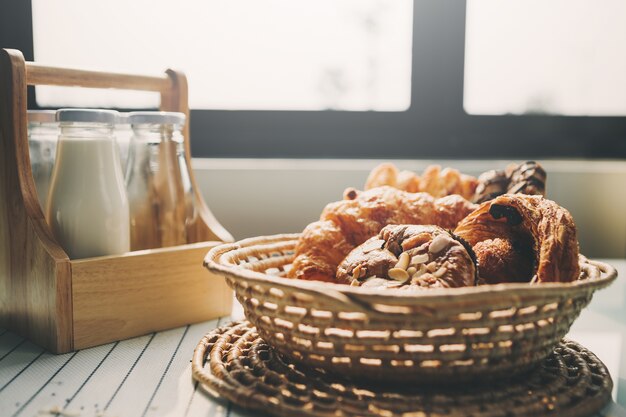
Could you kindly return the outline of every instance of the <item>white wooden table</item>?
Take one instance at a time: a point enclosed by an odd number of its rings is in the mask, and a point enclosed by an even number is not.
[[[63,355],[53,355],[10,332],[0,334],[0,416],[42,416],[49,415],[114,417],[142,416],[227,416],[231,409],[227,402],[217,403],[199,389],[191,377],[190,361],[194,348],[204,334],[221,323],[226,323],[229,319],[221,319],[161,332]]]
[[[10,332],[0,329],[0,417],[66,416],[95,417],[124,417],[169,416],[184,417],[217,416],[229,417],[253,415],[224,400],[216,400],[204,392],[191,378],[190,362],[194,348],[205,333],[219,325],[241,317],[241,310],[235,309],[233,316],[144,336],[63,355],[54,355]],[[596,294],[591,304],[581,315],[572,328],[569,337],[589,348],[607,365],[614,381],[613,403],[601,412],[603,416],[626,417],[626,334],[626,260],[609,260],[620,272],[617,282],[608,289]]]

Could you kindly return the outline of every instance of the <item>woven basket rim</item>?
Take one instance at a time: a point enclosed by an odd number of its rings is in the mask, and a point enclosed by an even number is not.
[[[470,299],[476,303],[489,299],[493,301],[494,297],[520,300],[541,298],[547,296],[566,297],[573,293],[592,291],[603,288],[611,284],[617,276],[617,270],[609,264],[593,260],[585,260],[590,264],[599,268],[602,275],[596,279],[584,279],[565,283],[559,282],[530,285],[526,283],[509,283],[468,287],[433,289],[415,292],[397,289],[388,289],[382,290],[374,288],[353,287],[345,284],[300,280],[274,276],[233,265],[221,263],[220,258],[225,254],[235,250],[257,246],[261,247],[273,244],[296,241],[301,234],[298,233],[254,237],[217,246],[210,250],[204,260],[204,266],[209,270],[220,275],[224,275],[236,280],[241,280],[259,284],[269,284],[276,288],[297,289],[307,294],[329,297],[352,304],[359,299],[369,304],[375,303],[409,305],[418,304],[423,301],[430,303],[445,303],[453,300]]]

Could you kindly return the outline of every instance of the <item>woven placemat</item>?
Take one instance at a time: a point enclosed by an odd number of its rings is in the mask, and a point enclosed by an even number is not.
[[[220,327],[207,334],[196,347],[192,364],[193,375],[210,394],[224,397],[241,407],[261,411],[278,416],[331,416],[335,417],[368,416],[437,417],[458,416],[489,417],[544,416],[589,416],[597,412],[609,401],[613,384],[606,367],[594,354],[575,342],[564,339],[541,366],[525,376],[483,384],[450,385],[443,387],[373,385],[344,380],[321,370],[306,368],[282,358],[260,338],[254,327],[244,320]]]

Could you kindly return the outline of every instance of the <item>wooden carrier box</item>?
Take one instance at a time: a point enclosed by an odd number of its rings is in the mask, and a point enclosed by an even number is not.
[[[27,133],[27,85],[49,85],[138,90],[159,92],[161,96],[161,110],[183,112],[189,117],[187,80],[183,73],[169,70],[161,77],[151,77],[46,67],[25,61],[20,51],[2,49],[0,55],[0,326],[11,330],[56,353],[63,353],[230,314],[232,305],[232,293],[221,276],[212,276],[202,265],[204,257],[210,248],[224,241],[232,241],[232,237],[215,219],[204,202],[191,170],[191,179],[200,220],[195,229],[195,243],[172,247],[131,252],[122,255],[72,260],[56,242],[46,222],[37,195],[31,169]],[[184,130],[187,162],[191,168],[188,121]]]

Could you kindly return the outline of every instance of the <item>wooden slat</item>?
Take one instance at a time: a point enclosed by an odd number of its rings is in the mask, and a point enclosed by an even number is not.
[[[110,402],[105,410],[107,414],[116,415],[142,416],[146,411],[152,397],[158,386],[161,377],[165,372],[176,349],[185,331],[184,327],[157,333],[152,342],[145,351],[135,367],[117,393],[114,399]]]
[[[227,286],[223,278],[209,273],[202,265],[203,256],[216,242],[204,242],[179,247],[133,252],[123,256],[96,258],[72,261],[75,349],[92,346],[151,332],[180,326],[229,314],[232,307],[232,292]]]
[[[2,360],[13,351],[22,343],[25,341],[23,338],[12,332],[7,331],[3,331],[0,337],[0,369],[2,369]]]
[[[209,416],[222,417],[228,417],[231,406],[229,402],[225,400],[220,400],[216,399],[207,393],[202,388],[198,386],[191,400],[185,417],[205,417]]]
[[[170,89],[170,80],[166,75],[154,76],[148,76],[96,71],[62,68],[47,66],[31,62],[26,64],[27,85],[42,85],[65,86],[96,88],[102,88],[123,89],[160,92]]]
[[[104,361],[98,365],[88,382],[76,392],[73,399],[67,406],[67,410],[81,410],[81,414],[89,416],[103,414],[107,405],[114,400],[116,394],[125,383],[130,373],[136,368],[137,364],[147,348],[153,341],[155,335],[148,335],[123,341],[115,344]]]
[[[71,359],[74,355],[74,353],[62,355],[53,355],[49,353],[36,354],[36,348],[24,351],[35,357],[28,364],[21,362],[22,370],[11,382],[8,386],[0,392],[0,415],[5,416],[12,416],[19,412],[23,407],[28,405],[30,400],[36,396],[57,374]]]
[[[70,358],[58,372],[46,381],[41,381],[33,386],[40,386],[39,390],[17,410],[13,417],[26,416],[34,416],[48,413],[52,414],[56,411],[64,410],[69,414],[73,413],[79,416],[80,410],[66,407],[70,401],[75,395],[83,384],[90,381],[90,376],[101,361],[105,358],[112,348],[112,345],[106,345],[95,348],[77,352],[76,354],[62,355],[65,357],[69,356]],[[47,382],[42,386],[41,382]]]
[[[146,416],[151,417],[163,416],[172,417],[180,417],[184,416],[195,392],[195,384],[192,379],[190,358],[192,357],[195,347],[205,334],[219,325],[220,320],[212,320],[214,321],[200,323],[189,326],[185,336],[176,353],[167,372],[163,377],[161,382],[147,410]]]
[[[7,390],[13,385],[18,377],[37,359],[44,353],[44,350],[31,342],[26,342],[18,344],[17,349],[11,349],[6,356],[5,355],[0,363],[0,415],[6,415],[1,412],[8,405],[7,402],[11,402],[13,399],[6,395]]]

